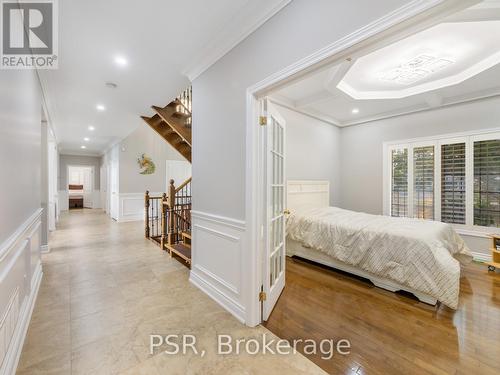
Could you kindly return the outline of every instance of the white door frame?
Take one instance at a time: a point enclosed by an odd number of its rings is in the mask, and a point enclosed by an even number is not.
[[[261,314],[259,296],[263,274],[263,219],[264,214],[262,181],[261,172],[263,168],[262,162],[264,149],[262,131],[258,121],[260,113],[259,100],[268,94],[272,90],[285,85],[325,66],[343,61],[357,55],[366,54],[368,50],[374,50],[437,24],[445,17],[453,13],[479,3],[479,0],[464,0],[459,2],[451,0],[416,0],[403,7],[379,19],[357,31],[318,51],[255,84],[247,89],[246,96],[246,132],[245,215],[247,230],[246,249],[243,253],[243,260],[248,278],[244,283],[244,293],[246,305],[246,325],[255,326],[261,323]]]

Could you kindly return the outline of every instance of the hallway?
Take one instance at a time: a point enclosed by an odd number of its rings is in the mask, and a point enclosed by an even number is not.
[[[275,337],[263,327],[252,329],[241,324],[207,296],[189,283],[187,268],[144,238],[142,222],[117,223],[111,220],[100,210],[77,210],[62,214],[57,230],[51,234],[50,253],[43,255],[43,278],[21,357],[17,373],[25,375],[48,374],[90,374],[94,375],[129,374],[159,375],[164,374],[287,373],[323,373],[319,368],[299,354],[283,356],[275,355],[216,355],[217,334],[230,334],[234,337],[261,337],[264,332],[270,337]],[[150,334],[191,334],[196,336],[198,348],[207,350],[206,357],[195,356],[190,352],[186,355],[169,355],[161,353],[166,348],[155,350],[154,355],[149,354]]]

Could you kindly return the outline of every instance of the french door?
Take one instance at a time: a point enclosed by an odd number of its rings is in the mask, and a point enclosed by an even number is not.
[[[273,309],[285,285],[285,259],[286,255],[285,226],[286,186],[285,163],[286,159],[285,150],[285,122],[274,106],[266,98],[263,103],[264,112],[262,119],[265,119],[264,136],[264,148],[265,154],[264,161],[265,173],[264,182],[265,190],[264,194],[265,210],[264,226],[265,240],[263,259],[264,264],[263,281],[262,287],[264,294],[262,310],[263,320],[267,320]]]

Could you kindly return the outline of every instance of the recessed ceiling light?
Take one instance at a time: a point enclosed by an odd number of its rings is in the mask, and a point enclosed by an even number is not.
[[[357,108],[353,108],[351,112],[353,113],[351,114],[358,114],[359,113],[359,109]]]
[[[94,131],[95,129],[95,127],[91,125],[89,126],[88,127],[89,132],[90,131]]]
[[[82,144],[81,149],[86,149],[86,147],[87,146],[83,145]]]
[[[129,64],[126,58],[122,56],[116,56],[114,60],[117,65],[123,67]]]
[[[86,138],[85,136],[84,141],[89,142],[90,140],[87,136]]]
[[[103,105],[101,104],[97,104],[99,105],[96,105],[96,109],[99,111],[105,111],[106,109],[107,108]]]

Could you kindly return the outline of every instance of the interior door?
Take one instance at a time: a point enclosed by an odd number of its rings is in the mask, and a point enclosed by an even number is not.
[[[264,141],[265,156],[264,163],[266,168],[264,200],[265,204],[265,248],[263,260],[264,264],[264,272],[263,289],[265,296],[263,303],[263,320],[267,320],[279,297],[285,285],[285,258],[286,254],[285,229],[286,186],[285,165],[286,158],[285,151],[285,122],[274,106],[266,99],[263,104],[266,121]]]
[[[83,206],[86,208],[93,208],[93,169],[91,168],[84,168],[82,169],[83,191]]]

